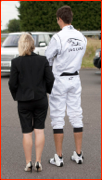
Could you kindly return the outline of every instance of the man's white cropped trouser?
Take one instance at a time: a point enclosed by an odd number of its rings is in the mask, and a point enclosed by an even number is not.
[[[79,75],[74,75],[76,76],[55,76],[55,79],[52,91],[50,96],[49,96],[50,114],[51,120],[51,124],[54,130],[55,129],[63,129],[64,124],[65,126],[65,121],[64,121],[66,106],[67,108],[67,115],[69,116],[69,120],[73,128],[78,128],[83,127],[83,123],[82,121],[83,115],[82,117],[81,99],[81,84]]]

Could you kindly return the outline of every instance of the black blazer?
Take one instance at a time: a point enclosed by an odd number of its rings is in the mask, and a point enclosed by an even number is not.
[[[11,61],[11,70],[9,82],[8,81],[10,91],[14,100],[20,101],[37,100],[43,98],[48,92],[50,95],[53,85],[54,81],[54,77],[48,62],[45,56],[41,56],[34,53],[30,54],[32,55],[20,56],[16,58]]]

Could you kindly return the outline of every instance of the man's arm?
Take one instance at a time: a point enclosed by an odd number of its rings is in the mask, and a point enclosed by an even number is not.
[[[54,65],[53,64],[54,57],[58,54],[59,50],[58,43],[57,41],[53,36],[45,52],[45,55],[48,61],[50,66]]]

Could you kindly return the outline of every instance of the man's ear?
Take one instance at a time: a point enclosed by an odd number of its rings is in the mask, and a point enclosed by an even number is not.
[[[58,19],[59,20],[61,20],[60,16]]]
[[[62,22],[63,21],[59,16],[59,20]]]

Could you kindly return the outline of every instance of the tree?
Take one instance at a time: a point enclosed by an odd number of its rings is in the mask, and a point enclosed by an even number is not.
[[[11,21],[10,19],[7,25],[8,31],[11,32],[19,32],[20,30],[20,20],[16,19],[12,19]]]
[[[19,12],[20,26],[22,31],[59,31],[60,29],[56,22],[56,13],[57,9],[64,5],[68,5],[72,7],[71,8],[73,12],[74,15],[72,25],[74,25],[75,28],[81,30],[100,30],[101,28],[101,2],[99,1],[20,1],[20,7],[17,8]]]

